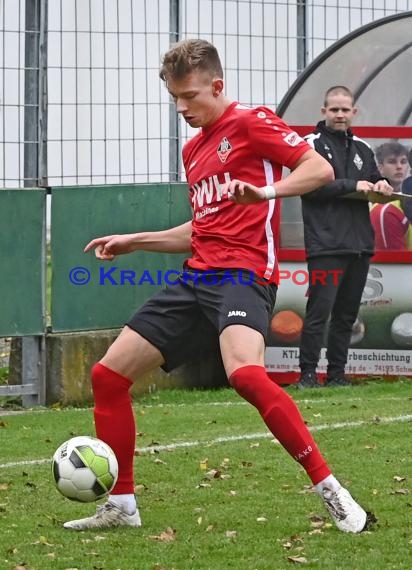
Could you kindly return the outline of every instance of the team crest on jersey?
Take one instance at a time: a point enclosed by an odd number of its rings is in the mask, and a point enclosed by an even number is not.
[[[230,143],[227,138],[228,137],[224,137],[221,141],[217,150],[217,153],[219,158],[222,163],[225,163],[229,155],[232,150],[232,147]]]
[[[361,169],[363,165],[363,162],[360,156],[359,156],[357,152],[353,160],[353,161],[355,165],[358,169],[358,170],[362,170]]]

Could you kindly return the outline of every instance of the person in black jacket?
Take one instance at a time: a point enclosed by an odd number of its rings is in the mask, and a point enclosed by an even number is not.
[[[344,373],[353,324],[356,320],[368,272],[370,259],[374,252],[374,234],[369,215],[369,205],[366,195],[363,200],[358,193],[367,193],[372,190],[389,195],[393,190],[386,180],[381,178],[372,150],[368,144],[354,135],[350,129],[351,123],[357,112],[352,92],[345,86],[333,86],[327,90],[321,111],[325,120],[319,122],[314,132],[305,138],[333,167],[336,180],[301,197],[304,228],[304,235],[309,277],[308,297],[300,347],[300,361],[301,377],[296,387],[302,388],[319,386],[316,370],[324,338],[324,332],[330,317],[326,344],[328,361],[326,385],[341,386],[350,384]]]

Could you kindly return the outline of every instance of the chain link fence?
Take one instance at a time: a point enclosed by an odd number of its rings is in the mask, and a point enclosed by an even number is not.
[[[179,121],[158,73],[161,56],[172,42],[185,37],[200,37],[211,40],[219,49],[225,69],[227,95],[246,104],[266,104],[274,109],[298,75],[312,60],[335,41],[357,28],[379,18],[412,9],[412,0],[93,0],[0,0],[0,184],[5,187],[154,182],[182,179],[179,152],[182,142],[192,134],[191,129]]]

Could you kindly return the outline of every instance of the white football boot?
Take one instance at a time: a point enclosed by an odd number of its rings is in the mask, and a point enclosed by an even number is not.
[[[69,521],[63,524],[64,528],[80,531],[91,529],[103,529],[121,526],[141,527],[141,521],[138,508],[135,513],[130,515],[126,513],[117,505],[112,502],[108,501],[100,506],[98,506],[95,514],[89,517],[81,519]]]

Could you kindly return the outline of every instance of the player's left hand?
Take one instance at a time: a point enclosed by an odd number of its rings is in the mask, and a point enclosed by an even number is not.
[[[393,193],[393,189],[391,185],[385,180],[379,180],[379,181],[375,183],[373,187],[373,191],[385,195],[389,196]]]
[[[251,204],[263,201],[266,199],[265,191],[261,188],[255,186],[250,183],[235,179],[228,183],[224,184],[222,187],[222,196],[238,204],[245,205]]]

